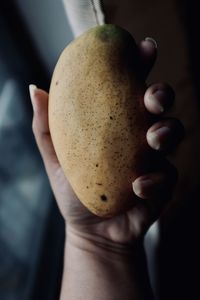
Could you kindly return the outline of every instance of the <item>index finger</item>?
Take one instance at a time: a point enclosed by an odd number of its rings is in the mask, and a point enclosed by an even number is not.
[[[148,37],[144,39],[146,40],[141,41],[138,45],[139,54],[141,61],[141,75],[145,81],[154,64],[156,60],[157,56],[157,44],[155,40],[151,38]]]

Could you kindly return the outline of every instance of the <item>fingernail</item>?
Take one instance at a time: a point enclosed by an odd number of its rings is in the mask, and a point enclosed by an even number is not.
[[[150,37],[146,37],[145,40],[146,41],[148,41],[154,44],[154,46],[157,50],[158,46],[157,43],[154,39]]]
[[[148,135],[148,141],[155,150],[159,150],[161,147],[160,141],[171,132],[171,129],[169,127],[165,126],[164,126],[152,132],[149,132]]]
[[[154,187],[154,183],[150,178],[146,178],[144,179],[138,180],[140,181],[136,183],[138,184],[131,184],[133,185],[133,189],[136,195],[141,198],[148,198],[148,197],[151,192],[153,185]]]
[[[33,84],[30,84],[29,87],[29,91],[31,99],[33,99],[34,93],[37,88],[37,86]]]
[[[166,96],[166,94],[164,90],[157,90],[151,94],[150,97],[153,102],[154,100],[155,106],[154,104],[155,108],[154,106],[155,113],[163,113],[164,111],[164,105],[166,101],[165,102]]]
[[[33,100],[34,98],[34,94],[37,89],[37,86],[33,84],[30,84],[29,87],[29,91],[32,104],[33,108],[34,111],[35,107],[35,104]]]

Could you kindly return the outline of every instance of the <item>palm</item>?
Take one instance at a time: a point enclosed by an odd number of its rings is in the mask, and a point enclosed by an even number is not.
[[[101,218],[91,213],[79,200],[72,189],[67,179],[64,174],[58,161],[54,166],[52,172],[49,176],[51,183],[58,205],[63,216],[67,221],[68,225],[72,225],[77,229],[86,231],[91,232],[91,231],[102,236],[102,237],[111,239],[114,242],[124,243],[134,239],[134,237],[138,236],[143,228],[145,217],[144,213],[145,211],[138,207],[134,207],[132,210],[125,213],[117,216],[111,219]],[[54,161],[58,158],[54,157]]]

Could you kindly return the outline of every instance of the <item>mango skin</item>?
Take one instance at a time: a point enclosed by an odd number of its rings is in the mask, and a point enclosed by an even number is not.
[[[112,25],[105,25],[92,28],[69,44],[61,54],[54,71],[51,83],[49,97],[49,123],[51,136],[59,162],[75,193],[82,203],[93,213],[101,217],[110,217],[118,214],[132,207],[137,199],[132,190],[132,183],[134,179],[145,171],[145,166],[149,158],[150,150],[146,141],[146,132],[151,123],[151,118],[144,107],[143,100],[145,85],[141,78],[139,70],[139,59],[135,42],[131,35],[122,28]]]

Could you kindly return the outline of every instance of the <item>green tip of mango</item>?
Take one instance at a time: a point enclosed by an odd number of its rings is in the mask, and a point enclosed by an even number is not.
[[[101,25],[94,28],[94,31],[97,38],[104,42],[115,41],[120,41],[126,37],[132,38],[130,34],[125,30],[120,27],[117,26],[112,24],[104,24],[106,25]]]

